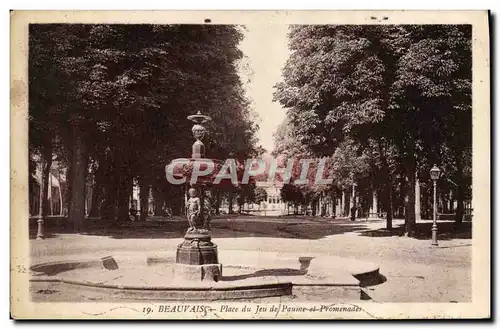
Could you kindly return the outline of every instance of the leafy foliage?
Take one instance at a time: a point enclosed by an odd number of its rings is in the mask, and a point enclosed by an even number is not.
[[[157,204],[170,202],[169,193],[180,194],[165,185],[164,166],[174,158],[190,156],[191,124],[185,117],[200,111],[213,117],[213,124],[209,129],[212,133],[207,142],[207,155],[216,158],[225,157],[232,153],[239,157],[246,157],[257,149],[255,133],[258,128],[252,121],[253,113],[249,102],[245,97],[237,69],[243,55],[237,44],[243,39],[239,27],[226,25],[125,25],[45,24],[30,26],[30,141],[33,150],[52,147],[60,140],[62,145],[55,150],[66,162],[70,172],[79,173],[79,181],[70,174],[69,180],[77,182],[73,196],[80,200],[85,194],[80,175],[86,176],[88,161],[94,190],[103,197],[103,215],[108,218],[127,218],[128,199],[133,181],[137,178],[141,184],[152,186],[156,197],[163,200]],[[79,226],[84,216],[81,211],[69,217]],[[79,170],[72,170],[70,165],[76,166]]]
[[[469,186],[471,149],[471,84],[472,80],[471,27],[459,25],[354,25],[350,26],[303,25],[290,27],[290,54],[282,73],[282,80],[276,84],[275,100],[287,109],[287,118],[275,135],[276,151],[287,156],[308,154],[332,159],[331,173],[335,177],[334,184],[342,190],[353,184],[352,178],[360,184],[383,190],[385,207],[392,214],[392,194],[395,189],[401,199],[406,198],[406,229],[411,235],[414,218],[414,185],[417,172],[427,172],[433,163],[440,163],[457,181],[457,219],[461,217],[465,193]],[[397,180],[401,186],[392,187]]]

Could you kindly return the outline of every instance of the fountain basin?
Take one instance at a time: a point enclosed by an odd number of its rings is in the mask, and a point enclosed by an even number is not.
[[[332,293],[332,297],[341,300],[360,300],[362,292],[360,282],[356,277],[361,275],[378,277],[378,265],[346,259],[344,263],[358,270],[355,274],[347,267],[342,268],[342,259],[335,257],[328,259],[309,257],[300,259],[294,255],[281,255],[278,259],[276,254],[259,253],[255,255],[247,252],[244,260],[241,256],[241,251],[224,251],[224,265],[221,278],[217,282],[208,280],[188,280],[185,275],[175,275],[179,267],[184,265],[175,263],[175,253],[159,253],[149,256],[142,254],[116,254],[112,256],[119,268],[113,270],[106,269],[100,257],[90,256],[71,260],[49,261],[34,265],[31,269],[31,284],[33,292],[49,290],[70,292],[75,291],[89,299],[106,301],[113,300],[227,300],[248,299],[295,295],[300,289],[329,289]]]

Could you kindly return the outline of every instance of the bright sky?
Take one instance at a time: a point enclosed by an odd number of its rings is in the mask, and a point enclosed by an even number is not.
[[[274,89],[273,86],[281,80],[281,71],[289,55],[287,34],[288,30],[287,25],[281,24],[267,24],[262,24],[246,25],[247,31],[244,31],[245,38],[240,45],[241,49],[248,58],[248,63],[252,72],[251,83],[247,85],[246,91],[248,96],[253,102],[253,107],[260,119],[260,129],[258,133],[260,143],[268,152],[272,151],[274,146],[273,135],[277,127],[283,120],[285,116],[285,111],[280,104],[272,101]],[[249,72],[242,71],[242,80],[246,80],[245,76]]]

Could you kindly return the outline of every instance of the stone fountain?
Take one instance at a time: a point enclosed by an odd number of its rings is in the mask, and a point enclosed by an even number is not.
[[[177,248],[176,259],[177,267],[175,273],[189,280],[208,280],[217,282],[222,276],[222,265],[218,263],[217,246],[211,241],[209,217],[210,214],[206,214],[204,205],[205,199],[205,184],[201,181],[200,183],[192,184],[188,191],[189,197],[186,206],[186,213],[189,225],[183,241]],[[211,118],[198,112],[197,114],[188,116],[188,119],[194,122],[192,129],[193,135],[196,140],[192,147],[192,159],[198,161],[205,158],[205,145],[202,143],[206,133],[205,123],[211,120]]]
[[[298,254],[243,250],[224,250],[219,259],[218,248],[212,241],[210,230],[210,216],[204,208],[206,187],[212,184],[236,184],[234,180],[217,180],[208,170],[196,180],[190,179],[195,171],[203,167],[213,169],[212,173],[221,173],[226,164],[219,160],[205,158],[205,147],[203,140],[207,131],[205,125],[211,118],[199,112],[187,118],[194,122],[192,129],[195,140],[190,158],[173,160],[167,167],[173,177],[186,186],[189,197],[186,203],[186,215],[189,226],[180,245],[174,240],[166,239],[159,244],[152,241],[141,248],[137,245],[123,246],[118,249],[95,250],[86,254],[79,254],[72,258],[57,253],[34,259],[31,267],[30,288],[33,300],[54,300],[59,301],[81,299],[108,301],[125,300],[220,300],[262,298],[293,295],[304,300],[314,299],[320,290],[328,289],[328,295],[337,301],[344,300],[358,300],[364,297],[359,282],[379,277],[379,267],[375,264],[331,256],[317,255],[307,252]],[[240,169],[235,181],[238,185],[243,174]],[[223,277],[221,259],[225,263]],[[54,293],[54,297],[46,296],[46,292]]]

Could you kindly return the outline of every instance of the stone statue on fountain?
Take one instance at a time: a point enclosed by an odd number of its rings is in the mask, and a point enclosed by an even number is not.
[[[202,208],[202,201],[198,196],[195,188],[190,188],[188,192],[189,196],[186,207],[187,216],[190,228],[189,227],[187,232],[206,233],[209,231],[209,218],[208,214],[205,214]]]
[[[194,231],[199,223],[202,215],[201,212],[201,203],[200,199],[197,195],[197,193],[195,189],[194,188],[190,188],[188,192],[189,196],[189,198],[186,206],[187,214],[187,218],[189,223],[189,227],[188,231]]]

